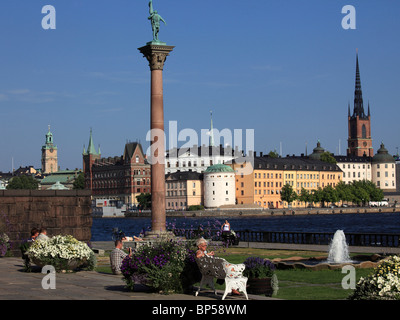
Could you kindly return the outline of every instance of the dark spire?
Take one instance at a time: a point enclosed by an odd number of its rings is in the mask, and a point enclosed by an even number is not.
[[[361,84],[358,56],[358,51],[357,49],[356,62],[356,74],[355,91],[354,104],[354,108],[353,117],[359,116],[359,118],[363,119],[367,118],[364,111]]]

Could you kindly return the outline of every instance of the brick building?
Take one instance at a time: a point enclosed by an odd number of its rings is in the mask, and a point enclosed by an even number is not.
[[[85,178],[86,189],[92,190],[92,197],[95,199],[100,199],[119,200],[127,204],[137,204],[136,196],[142,193],[151,193],[151,178],[150,165],[147,161],[144,153],[141,144],[136,142],[130,142],[125,145],[124,151],[122,156],[102,158],[100,152],[95,150],[93,143],[92,133],[91,131],[88,148],[83,153],[83,170]]]

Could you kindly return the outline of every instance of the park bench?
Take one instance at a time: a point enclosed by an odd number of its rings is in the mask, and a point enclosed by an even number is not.
[[[209,256],[205,256],[196,260],[197,264],[202,275],[199,287],[195,294],[196,297],[203,286],[208,285],[213,289],[216,296],[217,294],[214,284],[214,279],[225,279],[225,291],[223,295],[222,300],[224,300],[228,293],[232,291],[232,289],[236,289],[239,291],[244,293],[247,300],[248,300],[248,297],[246,289],[247,281],[247,277],[243,277],[243,272],[245,268],[245,264],[232,264],[222,258],[215,257]]]

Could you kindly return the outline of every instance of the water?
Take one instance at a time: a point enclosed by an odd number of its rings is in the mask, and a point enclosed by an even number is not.
[[[218,230],[224,221],[228,220],[233,230],[270,231],[311,232],[327,232],[334,233],[338,230],[343,230],[344,233],[400,233],[400,213],[369,213],[367,214],[342,214],[320,215],[299,215],[273,216],[253,217],[249,218],[245,217],[221,217],[213,218],[209,217],[205,218],[195,217],[167,218],[168,228],[183,228],[187,229],[202,226],[210,227]],[[137,236],[143,231],[149,230],[151,225],[151,218],[94,218],[92,228],[92,241],[112,241],[111,235],[113,228],[117,228],[122,231],[128,236]]]
[[[346,240],[343,230],[337,230],[335,233],[330,245],[330,247],[327,262],[330,263],[340,263],[347,262],[351,261],[348,250],[348,246]]]

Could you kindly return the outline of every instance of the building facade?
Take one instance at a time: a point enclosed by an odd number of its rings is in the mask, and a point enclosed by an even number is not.
[[[123,155],[114,157],[101,158],[100,149],[97,153],[93,146],[92,134],[91,133],[88,150],[84,150],[83,157],[83,163],[86,188],[92,190],[92,197],[95,199],[119,200],[126,204],[136,205],[137,201],[136,197],[142,193],[151,193],[151,184],[150,165],[147,161],[140,143],[126,143]]]
[[[203,182],[203,174],[196,172],[188,171],[183,172],[178,172],[167,174],[165,179],[166,183],[166,210],[187,210],[191,206],[204,205]]]
[[[235,194],[235,173],[232,167],[222,164],[217,164],[212,166],[208,167],[204,173],[204,206],[207,208],[217,208],[226,205],[234,205],[236,201]]]
[[[236,174],[236,194],[237,204],[256,204],[261,207],[266,208],[283,208],[289,205],[281,200],[281,193],[282,187],[288,183],[299,196],[302,189],[310,191],[327,186],[335,187],[342,180],[342,172],[337,165],[311,159],[307,157],[297,157],[273,158],[266,156],[254,158],[254,166],[252,174],[242,174],[241,171],[243,164],[232,164]],[[295,207],[300,207],[306,204],[297,202],[291,204]]]
[[[243,153],[233,149],[231,147],[215,146],[204,146],[199,147],[195,145],[190,148],[175,148],[167,151],[166,156],[166,160],[165,170],[166,174],[177,172],[191,171],[195,172],[202,173],[210,166],[217,164],[223,164],[228,163]]]
[[[372,164],[372,182],[374,182],[378,188],[382,189],[385,192],[396,192],[396,161],[394,157],[389,154],[383,143],[382,143],[376,155],[372,159],[371,166]]]

